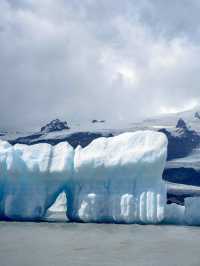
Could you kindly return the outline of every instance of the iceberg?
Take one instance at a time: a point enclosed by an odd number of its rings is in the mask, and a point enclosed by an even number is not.
[[[114,137],[106,138],[99,138],[95,140],[85,148],[77,147],[75,151],[74,164],[74,173],[70,188],[68,195],[68,218],[73,221],[92,222],[138,223],[152,224],[161,222],[164,217],[164,210],[166,202],[166,187],[162,177],[162,173],[165,165],[167,153],[167,140],[164,134],[151,131],[140,131],[132,133],[125,133]]]
[[[163,222],[166,224],[172,224],[181,225],[185,224],[185,206],[180,205],[173,203],[171,204],[166,204],[165,209],[165,217]]]
[[[71,177],[73,170],[74,149],[67,143],[61,143],[55,146],[54,147],[48,144],[38,144],[30,146],[19,144],[12,146],[6,142],[2,141],[0,143],[0,180],[1,184],[0,195],[0,216],[6,219],[19,220],[34,220],[42,218],[45,214],[46,210],[50,207],[57,197],[60,192],[64,189]]]
[[[55,146],[47,144],[37,144],[30,146],[19,144],[13,146],[4,141],[0,141],[0,216],[3,219],[20,220],[35,220],[44,218],[51,210],[55,211],[67,205],[67,215],[70,221],[93,222],[134,223],[154,224],[162,222],[165,216],[166,194],[166,186],[162,178],[162,173],[165,165],[167,153],[167,139],[163,133],[148,131],[140,131],[136,132],[124,133],[118,136],[106,138],[102,137],[95,140],[85,148],[78,146],[75,151],[66,141]]]
[[[186,198],[185,199],[185,219],[187,224],[190,225],[200,225],[200,197],[188,197]]]

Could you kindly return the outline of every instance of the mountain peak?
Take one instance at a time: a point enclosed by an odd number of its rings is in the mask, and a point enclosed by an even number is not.
[[[66,129],[70,129],[70,128],[67,123],[66,121],[62,121],[58,119],[56,119],[52,120],[52,121],[41,128],[41,132],[44,133],[48,133],[56,131],[60,131]]]
[[[188,129],[186,124],[184,120],[181,118],[180,118],[177,123],[176,126],[176,128],[180,128],[186,130]]]
[[[196,111],[198,112],[195,112],[194,117],[198,119],[200,119],[200,112]]]

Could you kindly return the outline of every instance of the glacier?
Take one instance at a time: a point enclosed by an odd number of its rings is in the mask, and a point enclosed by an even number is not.
[[[198,210],[200,203],[200,197],[185,198],[185,206],[166,203],[167,188],[162,176],[166,161],[167,153],[167,139],[163,133],[146,130],[121,134],[114,137],[107,138],[103,137],[96,139],[83,149],[80,145],[75,149],[65,141],[54,146],[48,144],[37,144],[29,146],[22,144],[11,145],[5,141],[0,141],[0,218],[11,220],[40,220],[53,213],[66,212],[69,220],[77,222],[135,223],[148,224],[159,224],[157,223],[200,225],[200,217]]]

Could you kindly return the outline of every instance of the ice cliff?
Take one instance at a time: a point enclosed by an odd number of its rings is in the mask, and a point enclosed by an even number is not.
[[[55,146],[47,144],[38,144],[30,146],[19,144],[13,146],[4,141],[0,141],[0,215],[2,219],[32,220],[39,219],[43,217],[48,209],[55,201],[57,197],[62,191],[66,191],[67,201],[67,214],[69,219],[73,221],[93,222],[138,223],[158,223],[164,220],[166,199],[166,188],[162,176],[167,154],[167,140],[164,134],[151,131],[140,131],[132,133],[125,133],[114,137],[97,139],[84,148],[78,147],[75,151],[66,141]]]

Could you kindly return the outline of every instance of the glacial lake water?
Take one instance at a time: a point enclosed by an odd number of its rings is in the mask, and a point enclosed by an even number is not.
[[[42,222],[38,223],[30,222],[0,222],[0,266],[97,266],[165,266],[200,266],[200,227],[155,225],[129,225],[107,224],[90,224],[55,222]]]

